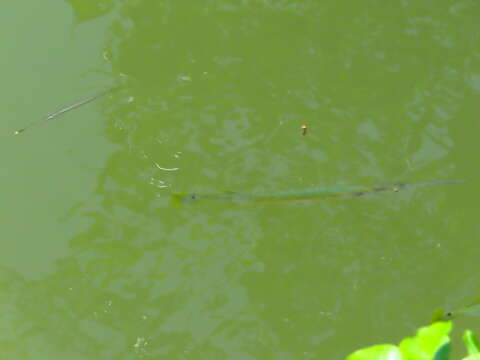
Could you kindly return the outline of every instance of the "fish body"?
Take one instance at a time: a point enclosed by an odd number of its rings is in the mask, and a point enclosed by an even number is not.
[[[68,105],[64,106],[57,110],[53,112],[48,114],[44,117],[36,120],[32,122],[28,125],[21,129],[15,131],[13,135],[18,135],[24,132],[31,127],[47,121],[55,118],[69,111],[89,103],[110,92],[115,89],[110,89],[98,94],[84,99]]]
[[[242,202],[243,201],[258,201],[293,200],[302,200],[323,197],[334,197],[349,194],[360,194],[367,189],[363,187],[351,187],[347,188],[324,188],[314,189],[316,188],[294,191],[289,191],[274,193],[243,193],[227,191],[228,192],[214,193],[191,193],[193,194],[184,193],[174,194],[175,197],[182,201],[209,200],[222,200]]]
[[[266,201],[283,201],[310,200],[322,198],[349,197],[360,197],[368,194],[384,192],[397,192],[406,188],[416,186],[425,186],[456,183],[463,182],[460,180],[428,182],[413,184],[405,184],[401,183],[389,185],[371,187],[359,186],[350,186],[326,188],[315,188],[292,191],[287,191],[275,193],[244,193],[234,192],[208,193],[181,193],[173,194],[174,199],[181,202],[187,202],[201,200],[220,200],[237,202],[250,201],[255,201],[259,202]]]

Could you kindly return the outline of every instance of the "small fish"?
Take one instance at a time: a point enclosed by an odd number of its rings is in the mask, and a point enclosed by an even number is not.
[[[372,187],[356,186],[348,186],[332,188],[317,188],[293,191],[288,191],[268,194],[256,193],[241,193],[232,191],[217,193],[201,193],[197,194],[193,193],[178,193],[172,195],[176,202],[187,202],[199,200],[222,200],[238,202],[251,201],[282,201],[305,200],[309,200],[321,198],[348,197],[359,197],[374,193],[387,192],[396,192],[410,187],[421,186],[427,186],[445,184],[461,183],[461,180],[450,180],[444,181],[427,182],[414,184],[405,184],[401,183],[390,185]]]
[[[432,318],[432,322],[453,320],[459,316],[467,315],[468,316],[480,316],[480,298],[477,298],[475,301],[463,307],[450,311],[445,311],[441,307],[433,311]]]
[[[87,98],[71,104],[65,106],[51,113],[40,119],[34,121],[25,127],[14,132],[14,135],[18,135],[24,132],[30,128],[34,126],[55,118],[69,111],[91,102],[102,96],[106,95],[108,93],[114,89],[110,89],[101,93]]]

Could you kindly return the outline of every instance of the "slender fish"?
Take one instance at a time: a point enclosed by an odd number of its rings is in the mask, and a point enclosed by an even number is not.
[[[372,187],[356,186],[350,186],[330,188],[317,188],[294,191],[288,191],[268,194],[256,193],[225,192],[219,193],[177,193],[172,195],[175,201],[186,202],[197,200],[222,200],[238,202],[249,201],[281,201],[304,200],[308,200],[320,198],[347,197],[359,197],[370,194],[384,192],[397,192],[412,187],[426,186],[448,184],[459,183],[464,182],[461,180],[449,180],[443,181],[426,182],[414,184],[407,184],[401,183],[390,185]]]
[[[35,120],[23,128],[18,130],[14,132],[14,136],[22,133],[34,126],[45,122],[53,119],[69,111],[91,102],[105,95],[114,89],[109,89],[101,93],[87,98],[71,104],[65,106],[51,113],[40,119]]]
[[[472,316],[480,316],[480,298],[477,298],[476,300],[469,304],[461,308],[449,311],[444,311],[441,307],[435,310],[432,315],[432,322],[441,321],[448,321],[463,315]]]

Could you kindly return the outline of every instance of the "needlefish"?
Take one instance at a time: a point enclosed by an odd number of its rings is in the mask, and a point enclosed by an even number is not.
[[[408,188],[460,183],[464,180],[448,180],[446,181],[438,181],[417,183],[413,184],[399,183],[395,184],[370,187],[360,186],[352,186],[325,188],[315,188],[293,191],[287,191],[275,193],[246,193],[229,191],[217,193],[178,193],[172,194],[174,202],[181,203],[201,200],[220,200],[237,202],[252,201],[256,201],[260,202],[265,201],[283,201],[306,200],[329,198],[354,197],[359,197],[375,193],[390,192],[394,193]]]
[[[432,317],[432,322],[441,321],[446,321],[454,319],[460,316],[480,316],[480,298],[477,298],[476,300],[469,304],[460,308],[448,311],[441,308],[434,310]]]
[[[115,89],[108,89],[98,94],[84,99],[68,105],[64,106],[53,112],[46,115],[45,117],[35,120],[23,128],[15,131],[13,135],[18,135],[24,132],[32,127],[53,119],[69,111],[77,108],[81,106],[89,103],[105,95]]]

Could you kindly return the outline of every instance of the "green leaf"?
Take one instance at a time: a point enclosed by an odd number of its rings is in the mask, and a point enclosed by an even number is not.
[[[347,357],[347,360],[406,360],[402,357],[401,353],[397,346],[386,344],[381,345],[377,345],[356,351]]]
[[[480,345],[477,338],[476,337],[471,330],[466,330],[463,336],[463,340],[467,349],[469,355],[478,354],[480,353]]]
[[[463,360],[480,360],[480,354],[474,354],[470,355],[462,359]]]
[[[448,334],[450,333],[452,326],[452,322],[437,322],[429,326],[420,328],[417,332],[416,336],[412,338],[406,338],[401,342],[399,347],[405,360],[429,360],[434,359],[438,350],[446,344],[449,344],[450,340]],[[437,355],[442,357],[447,348]],[[445,359],[440,357],[439,359]]]
[[[449,358],[450,353],[451,349],[451,343],[449,342],[447,342],[441,346],[436,352],[434,356],[434,360],[448,360]]]

